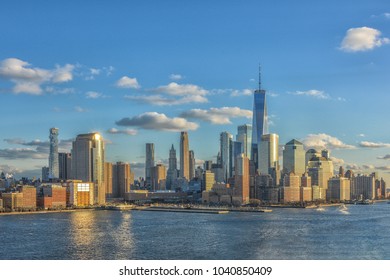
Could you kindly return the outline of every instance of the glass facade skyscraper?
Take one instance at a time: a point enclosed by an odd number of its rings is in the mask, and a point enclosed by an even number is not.
[[[266,91],[260,88],[254,91],[253,119],[252,122],[252,143],[251,160],[253,160],[257,170],[258,166],[258,147],[261,140],[261,136],[268,133],[268,119],[267,115],[266,96]]]

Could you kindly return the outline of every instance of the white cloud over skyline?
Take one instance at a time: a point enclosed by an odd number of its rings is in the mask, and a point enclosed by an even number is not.
[[[352,149],[356,148],[355,146],[343,143],[342,141],[337,138],[324,133],[321,133],[317,134],[308,134],[302,141],[306,148],[325,149]]]
[[[147,112],[137,116],[124,118],[116,122],[116,125],[123,126],[131,126],[151,130],[167,131],[174,132],[179,132],[185,130],[195,130],[200,126],[197,124],[192,122],[188,122],[186,119],[177,117],[171,118],[167,117],[165,114],[161,114],[156,112]]]
[[[136,78],[131,78],[127,76],[123,76],[116,82],[116,86],[120,88],[124,88],[137,89],[141,88],[141,86],[138,82]]]
[[[199,109],[192,109],[188,111],[181,113],[180,116],[184,118],[196,119],[212,123],[213,124],[231,124],[231,118],[236,118],[243,117],[248,119],[252,119],[252,111],[239,108],[240,107],[223,107],[221,108],[210,108],[209,110]]]
[[[346,34],[341,43],[340,49],[347,52],[355,52],[368,51],[386,44],[390,44],[390,39],[385,37],[381,37],[381,32],[376,29],[368,27],[360,27],[358,28],[351,28],[347,30]]]

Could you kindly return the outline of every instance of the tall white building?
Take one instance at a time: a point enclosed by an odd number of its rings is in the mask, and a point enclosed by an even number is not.
[[[278,155],[279,136],[276,134],[266,134],[261,136],[261,140],[259,144],[258,154],[258,158],[259,172],[263,175],[267,174],[272,175],[272,169],[279,170],[279,153]]]
[[[189,142],[188,133],[186,132],[181,132],[180,141],[180,176],[181,178],[185,178],[187,181],[191,179],[190,177],[190,173],[189,150]]]
[[[146,148],[145,167],[145,178],[146,184],[152,185],[151,184],[151,168],[155,166],[154,153],[154,143],[146,143]]]
[[[100,134],[96,133],[91,133],[87,134],[82,134],[78,135],[72,145],[72,179],[81,180],[85,182],[94,182],[94,204],[104,204],[105,202],[104,166],[104,142]]]

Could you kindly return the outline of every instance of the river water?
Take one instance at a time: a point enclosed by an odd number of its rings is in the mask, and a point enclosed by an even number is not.
[[[20,215],[8,215],[0,216],[0,259],[78,260],[83,259],[93,260],[104,259],[118,260],[123,259],[181,259],[221,259],[268,259],[272,260],[339,259],[390,259],[390,204],[378,203],[371,205],[348,205],[348,210],[342,211],[338,206],[326,207],[324,211],[313,209],[273,209],[273,213],[248,213],[210,214],[133,211],[84,211],[55,213]]]

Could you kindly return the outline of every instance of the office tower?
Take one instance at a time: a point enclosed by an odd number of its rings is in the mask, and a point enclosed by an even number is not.
[[[43,167],[42,168],[42,182],[47,182],[49,178],[49,167],[45,167],[47,166]]]
[[[112,198],[117,197],[119,196],[118,191],[119,190],[113,189],[113,164],[110,162],[105,162],[104,165],[104,178],[106,194],[106,198]]]
[[[220,135],[220,145],[221,165],[222,165],[224,182],[227,183],[227,181],[231,176],[232,178],[232,170],[233,164],[232,160],[233,160],[232,150],[232,146],[233,138],[231,134],[227,132],[222,132]]]
[[[195,151],[191,150],[189,152],[189,178],[190,180],[194,178],[195,176],[195,161],[194,152]]]
[[[278,144],[279,136],[276,134],[267,134],[261,136],[261,140],[258,147],[258,160],[259,172],[262,174],[271,174],[273,169],[279,170],[279,165]]]
[[[242,143],[237,141],[232,141],[232,155],[233,167],[235,167],[235,159],[243,153],[242,150]],[[245,157],[245,154],[244,155]]]
[[[185,178],[186,180],[190,180],[189,167],[189,144],[188,133],[186,132],[181,132],[180,141],[180,176],[181,178]]]
[[[166,189],[166,170],[165,166],[161,164],[157,164],[157,165],[151,168],[151,173],[152,189],[153,191],[164,190]]]
[[[67,180],[71,178],[71,153],[58,153],[59,167],[59,179],[63,180]]]
[[[359,174],[359,175],[352,178],[353,184],[352,183],[351,195],[351,199],[357,200],[370,199],[374,199],[375,197],[375,174],[365,175]]]
[[[344,177],[344,169],[341,165],[339,168],[339,177]]]
[[[328,150],[325,149],[321,151],[321,156],[325,158],[326,159],[330,159],[330,154]]]
[[[235,158],[235,165],[234,188],[234,196],[237,197],[240,202],[240,204],[243,203],[249,203],[249,186],[250,182],[249,171],[249,160],[243,153],[241,154]]]
[[[350,200],[350,179],[343,177],[333,177],[335,178],[330,178],[328,182],[328,188],[326,192],[326,197],[328,201],[343,201]]]
[[[206,191],[210,191],[212,189],[213,185],[215,182],[215,174],[209,170],[205,170],[203,173],[202,188],[202,190]]]
[[[154,143],[146,143],[146,149],[145,168],[145,176],[146,186],[151,185],[151,168],[155,166],[154,155]]]
[[[90,133],[86,134],[82,134],[78,135],[72,145],[72,175],[73,179],[80,180],[84,182],[94,182],[93,199],[94,204],[104,204],[105,202],[104,168],[104,142],[100,134],[96,133]]]
[[[237,127],[238,132],[236,136],[236,141],[241,143],[241,148],[242,148],[241,152],[244,153],[245,157],[251,159],[252,139],[252,125],[246,124],[245,125],[241,125]]]
[[[253,116],[252,123],[252,141],[251,160],[255,161],[256,170],[258,167],[258,154],[259,144],[261,141],[261,136],[268,133],[268,121],[266,101],[266,91],[261,88],[261,72],[259,68],[259,88],[254,91]]]
[[[124,198],[125,193],[131,192],[130,191],[131,187],[134,183],[134,173],[131,172],[130,163],[118,162],[117,163],[112,165],[112,180],[113,190],[119,194],[116,197]]]
[[[311,179],[311,178],[306,171],[302,176],[301,179],[301,201],[304,202],[308,202],[313,200],[313,195]]]
[[[295,202],[299,202],[300,200],[300,196],[301,190],[300,188],[301,184],[301,180],[300,176],[291,171],[290,173],[285,175],[283,181],[282,195],[282,200],[284,203]]]
[[[59,173],[58,152],[58,128],[50,128],[50,133],[49,140],[50,138],[49,158],[49,179],[52,179],[59,178]]]
[[[305,153],[304,148],[302,143],[294,139],[286,143],[286,144],[283,151],[283,173],[288,175],[291,171],[297,175],[302,176],[303,173],[305,173]]]
[[[204,163],[204,170],[211,170],[212,166],[212,164],[213,164],[211,160],[206,160]]]
[[[331,160],[324,157],[319,156],[315,156],[308,162],[307,171],[311,178],[313,189],[313,200],[320,199],[322,200],[326,198],[326,190],[328,186],[328,180],[333,177],[333,164]]]
[[[173,143],[172,146],[169,152],[169,164],[167,174],[167,179],[166,188],[169,190],[173,190],[175,181],[177,179],[178,175],[177,166],[177,162],[176,151],[174,148]]]
[[[319,152],[314,149],[310,149],[306,152],[305,159],[305,166],[307,169],[308,164],[311,159],[315,157],[319,157],[321,156]]]

